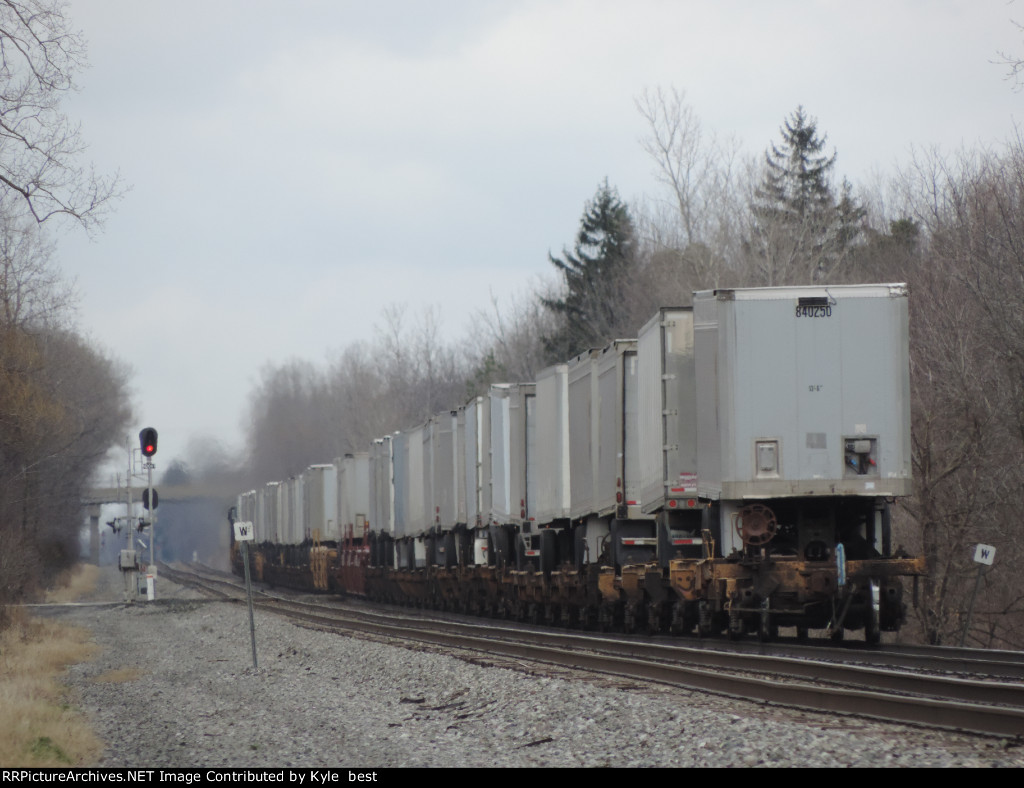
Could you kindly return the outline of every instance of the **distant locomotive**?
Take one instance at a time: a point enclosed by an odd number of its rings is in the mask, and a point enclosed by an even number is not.
[[[536,382],[492,385],[486,394],[415,427],[376,439],[367,451],[240,495],[235,517],[255,523],[257,576],[272,584],[358,594],[374,599],[584,628],[681,633],[777,636],[779,626],[826,630],[833,639],[858,629],[870,643],[899,628],[905,617],[901,577],[924,574],[924,560],[893,556],[889,505],[911,490],[908,295],[904,284],[723,289],[694,293],[692,308],[662,308],[633,339],[618,341],[542,371]]]

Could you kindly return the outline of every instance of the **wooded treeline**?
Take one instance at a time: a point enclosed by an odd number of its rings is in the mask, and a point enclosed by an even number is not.
[[[76,125],[61,112],[61,97],[74,87],[74,77],[84,64],[85,42],[69,25],[61,0],[4,0],[0,5],[0,629],[5,621],[5,606],[44,586],[78,559],[82,492],[110,446],[123,435],[129,415],[125,370],[80,334],[74,324],[75,295],[55,264],[48,232],[55,221],[89,231],[96,227],[118,191],[117,178],[101,178],[82,166],[79,156],[83,147]]]
[[[54,266],[41,229],[34,222],[4,217],[0,200],[0,626],[3,622],[3,606],[51,583],[55,576],[79,560],[79,538],[83,520],[82,495],[109,448],[124,435],[130,413],[125,369],[77,333],[73,323],[73,295]]]
[[[465,306],[475,314],[471,336],[457,343],[440,340],[437,311],[391,311],[373,342],[348,347],[322,367],[300,360],[265,368],[252,394],[248,440],[253,484],[298,474],[309,464],[367,448],[374,437],[418,423],[481,392],[489,382],[532,380],[546,366],[617,337],[633,336],[659,305],[689,304],[694,290],[718,287],[904,281],[910,284],[914,497],[899,504],[897,538],[907,552],[927,555],[930,574],[920,585],[906,636],[934,643],[958,642],[976,572],[972,549],[978,541],[997,547],[998,562],[985,574],[968,643],[979,646],[1024,647],[1024,581],[1014,569],[1024,556],[1016,514],[1024,509],[1024,140],[1017,135],[998,146],[947,153],[919,151],[883,185],[857,189],[837,174],[837,154],[814,118],[801,106],[784,118],[779,135],[756,160],[742,157],[737,143],[709,133],[677,90],[656,90],[639,96],[636,106],[647,128],[644,144],[663,190],[629,206],[606,180],[585,207],[575,243],[550,258],[556,280],[503,302]],[[871,370],[864,370],[864,386],[871,387]]]

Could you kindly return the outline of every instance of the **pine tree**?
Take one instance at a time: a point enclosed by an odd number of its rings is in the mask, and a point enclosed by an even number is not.
[[[830,174],[836,159],[835,151],[831,156],[821,155],[828,137],[818,137],[816,119],[808,118],[801,105],[780,129],[783,139],[781,147],[772,144],[765,157],[767,168],[764,182],[757,192],[756,210],[772,217],[781,216],[791,220],[803,220],[815,214],[830,211],[834,202],[830,181]]]
[[[587,203],[573,251],[564,248],[561,259],[549,254],[549,260],[562,275],[565,285],[564,296],[560,298],[541,298],[542,304],[561,318],[561,327],[556,334],[544,338],[545,350],[551,362],[564,360],[588,348],[600,346],[613,338],[621,322],[617,299],[626,275],[633,265],[636,255],[633,223],[627,207],[606,179],[598,188],[593,200]]]
[[[766,166],[762,183],[757,187],[751,207],[754,223],[751,245],[763,284],[805,283],[822,280],[835,270],[859,235],[864,212],[853,197],[851,185],[844,180],[838,203],[830,180],[836,159],[835,151],[830,155],[824,153],[828,136],[819,136],[816,119],[809,117],[801,105],[785,122],[780,131],[783,140],[780,145],[772,144],[765,154]]]

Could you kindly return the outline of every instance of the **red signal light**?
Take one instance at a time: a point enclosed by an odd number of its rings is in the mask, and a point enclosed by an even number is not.
[[[140,431],[139,436],[142,454],[146,457],[150,457],[156,454],[157,448],[157,431],[150,427]]]

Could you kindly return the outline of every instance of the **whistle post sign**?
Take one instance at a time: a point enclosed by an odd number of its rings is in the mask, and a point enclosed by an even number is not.
[[[240,544],[243,561],[247,595],[253,666],[254,670],[258,668],[253,609],[251,575],[250,575],[248,542],[256,540],[252,521],[233,521],[234,540]]]
[[[995,547],[983,544],[977,544],[974,555],[974,562],[990,566],[994,564],[994,558],[996,551]]]

